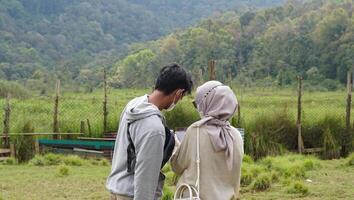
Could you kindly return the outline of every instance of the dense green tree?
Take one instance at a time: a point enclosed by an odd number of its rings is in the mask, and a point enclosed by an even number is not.
[[[122,58],[127,55],[131,44],[156,39],[171,32],[177,28],[193,25],[203,17],[214,16],[220,16],[221,11],[236,8],[239,12],[248,6],[259,7],[271,6],[282,2],[282,0],[269,0],[265,1],[255,0],[248,1],[238,0],[234,1],[222,0],[217,1],[211,0],[171,0],[167,1],[161,0],[74,0],[0,0],[0,76],[4,79],[25,82],[30,79],[36,69],[41,69],[43,73],[54,74],[54,77],[62,79],[63,85],[77,83],[91,87],[99,86],[99,78],[95,76],[90,76],[89,70],[94,75],[101,66],[93,66],[104,57],[109,64],[105,67],[111,68],[118,58]],[[174,48],[174,41],[170,40],[161,45],[156,45],[162,56],[157,56],[154,67],[164,63],[179,61],[182,56],[179,48]],[[36,79],[37,83],[41,79]]]

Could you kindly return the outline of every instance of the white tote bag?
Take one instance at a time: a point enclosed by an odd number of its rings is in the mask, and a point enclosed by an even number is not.
[[[199,183],[200,179],[200,153],[199,134],[199,127],[197,127],[197,158],[196,162],[197,166],[197,178],[196,182],[195,187],[191,185],[183,183],[177,188],[174,196],[174,200],[200,200],[199,191],[200,191],[200,187]],[[187,194],[188,196],[186,197],[183,195]]]

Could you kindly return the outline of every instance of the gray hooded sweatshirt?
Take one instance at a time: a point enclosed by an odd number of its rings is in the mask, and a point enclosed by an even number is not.
[[[148,96],[146,95],[134,99],[129,102],[122,113],[120,119],[119,127],[115,145],[112,163],[112,169],[107,181],[106,187],[111,193],[131,197],[135,200],[155,200],[161,198],[164,177],[160,172],[161,165],[163,158],[163,151],[165,139],[164,117],[156,106],[148,102]],[[128,122],[131,123],[130,128],[129,127],[131,138],[135,146],[136,156],[136,160],[135,169],[130,173],[127,172],[127,148],[129,144],[127,133]]]

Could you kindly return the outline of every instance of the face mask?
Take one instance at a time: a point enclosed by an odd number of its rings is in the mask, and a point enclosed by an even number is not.
[[[176,96],[175,96],[173,101],[171,105],[170,104],[169,108],[166,109],[166,111],[171,111],[175,108],[176,104],[175,102],[176,98]],[[180,91],[182,92],[185,90]]]
[[[176,106],[175,101],[175,97],[172,103],[169,107],[169,108],[166,109],[166,111],[172,111],[175,107]]]

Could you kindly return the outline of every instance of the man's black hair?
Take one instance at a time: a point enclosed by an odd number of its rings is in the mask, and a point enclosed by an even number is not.
[[[177,64],[171,64],[162,68],[160,71],[155,84],[155,89],[161,91],[166,95],[170,94],[177,89],[184,89],[184,93],[191,93],[193,83],[190,76],[182,67]]]

